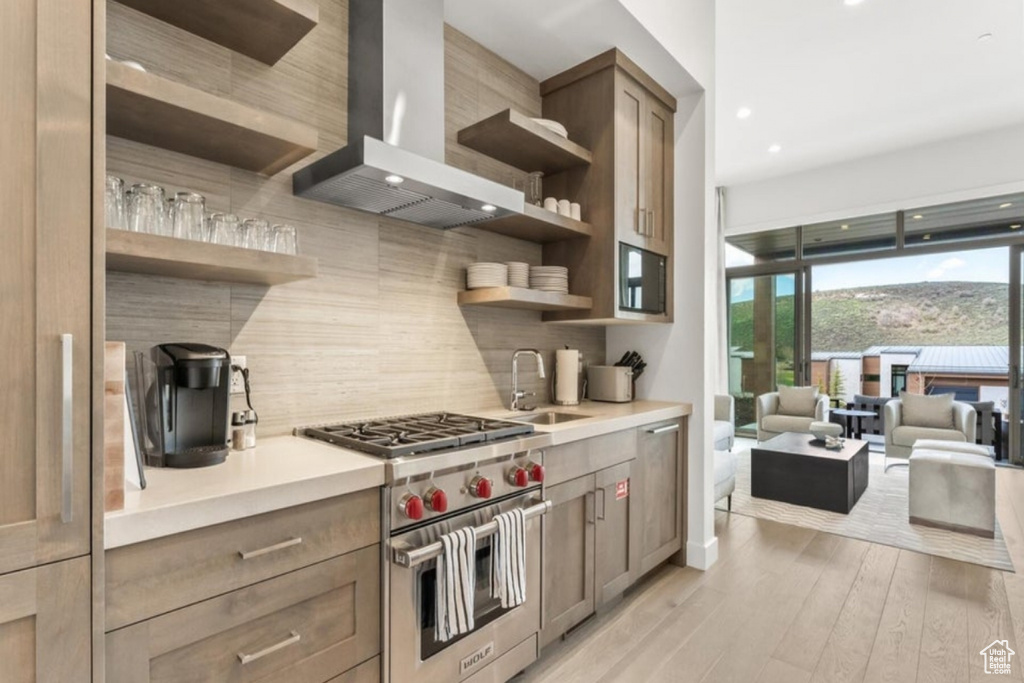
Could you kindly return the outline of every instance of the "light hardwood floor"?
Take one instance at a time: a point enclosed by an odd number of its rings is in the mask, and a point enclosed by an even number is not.
[[[618,681],[805,683],[986,681],[980,650],[996,639],[1008,639],[1010,647],[1021,654],[1013,658],[1011,680],[1024,681],[1024,576],[763,520],[716,511],[716,530],[719,540],[719,562],[707,572],[671,566],[662,567],[636,587],[614,609],[585,623],[565,640],[549,647],[543,659],[516,679],[516,683]],[[998,514],[1015,567],[1024,573],[1024,471],[999,469],[997,476]]]

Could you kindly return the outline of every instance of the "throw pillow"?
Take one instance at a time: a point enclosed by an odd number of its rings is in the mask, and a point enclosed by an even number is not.
[[[953,412],[953,394],[944,394],[928,395],[910,394],[904,391],[899,393],[902,403],[902,423],[907,426],[930,428],[954,429]]]
[[[805,387],[778,386],[779,402],[778,414],[802,417],[814,417],[816,403],[818,398],[819,391],[817,386]]]

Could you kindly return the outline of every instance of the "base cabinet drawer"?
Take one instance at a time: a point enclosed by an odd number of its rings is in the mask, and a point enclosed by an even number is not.
[[[637,454],[636,431],[631,429],[547,448],[544,452],[545,484],[551,486],[578,478],[636,458]]]
[[[324,683],[380,654],[380,602],[379,545],[375,545],[106,634],[107,683],[228,683],[286,681],[290,683]],[[351,679],[363,683],[363,675]]]
[[[327,683],[379,683],[381,671],[381,658],[378,656],[339,676],[331,679]]]
[[[106,551],[106,631],[113,630],[379,542],[379,490],[372,489],[110,550]]]

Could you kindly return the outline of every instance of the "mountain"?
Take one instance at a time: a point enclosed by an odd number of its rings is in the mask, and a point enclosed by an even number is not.
[[[953,282],[928,282],[911,284],[864,287],[812,293],[812,346],[815,351],[861,351],[873,345],[1000,345],[1008,343],[1008,285],[999,283]],[[750,351],[753,340],[753,301],[735,303],[730,309],[731,345]],[[776,308],[778,346],[783,357],[791,356],[791,343],[785,343],[793,338],[793,296],[784,296],[777,299]]]

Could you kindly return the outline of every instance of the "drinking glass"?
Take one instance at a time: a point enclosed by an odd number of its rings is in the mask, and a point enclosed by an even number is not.
[[[279,225],[272,227],[271,242],[271,250],[277,253],[295,255],[297,251],[297,236],[295,227],[290,225]]]
[[[237,215],[226,213],[215,213],[211,216],[210,223],[210,242],[227,246],[242,246],[241,241],[241,222]]]
[[[205,226],[205,198],[201,195],[190,192],[177,192],[174,204],[173,227],[173,236],[180,239],[186,239],[198,241],[207,241]]]
[[[162,187],[143,183],[134,184],[129,192],[128,211],[128,230],[141,233],[162,234],[162,230],[165,208],[164,191]]]
[[[121,178],[107,174],[105,189],[105,211],[106,227],[117,229],[125,229],[125,203],[124,182]]]
[[[543,188],[542,183],[544,172],[531,172],[528,177],[528,190],[527,201],[536,206],[541,206],[543,202]]]
[[[270,231],[269,223],[265,220],[251,218],[244,221],[242,225],[242,246],[249,249],[266,250]]]

